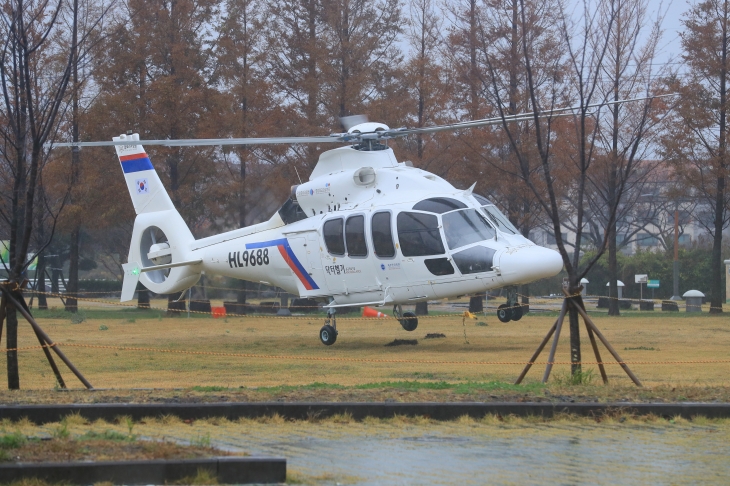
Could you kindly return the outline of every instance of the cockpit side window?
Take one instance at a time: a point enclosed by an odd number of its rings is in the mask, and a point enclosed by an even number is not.
[[[474,209],[466,209],[445,214],[442,218],[447,245],[452,250],[463,246],[492,238],[495,236],[495,231],[487,222],[484,216]]]
[[[413,209],[416,210],[430,212],[440,214],[457,209],[467,208],[466,204],[460,201],[450,198],[440,197],[442,198],[432,198],[421,201],[414,205]]]
[[[372,216],[371,223],[372,239],[375,254],[381,258],[391,258],[395,256],[395,249],[392,236],[391,217],[391,212],[377,212]]]
[[[340,218],[336,218],[328,221],[324,223],[323,230],[325,243],[329,253],[335,255],[345,255],[345,245],[343,231],[343,220]]]
[[[438,219],[435,215],[419,213],[401,212],[397,217],[397,229],[401,250],[404,256],[422,256],[443,254],[445,251],[438,228]]]
[[[348,218],[346,223],[345,230],[346,244],[348,256],[353,257],[366,257],[368,253],[365,237],[364,219],[364,215],[357,215]]]
[[[481,206],[492,205],[494,204],[486,198],[482,196],[475,194],[473,194],[473,195],[477,201],[478,201]]]

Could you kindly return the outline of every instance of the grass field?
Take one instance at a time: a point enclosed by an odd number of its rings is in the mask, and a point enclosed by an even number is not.
[[[189,388],[197,386],[207,390],[310,385],[318,382],[333,387],[361,387],[375,383],[408,381],[452,387],[477,383],[513,382],[533,352],[554,321],[557,313],[541,312],[507,324],[499,322],[493,312],[464,321],[460,315],[443,313],[420,318],[417,331],[407,332],[392,318],[368,319],[352,314],[338,318],[338,343],[326,348],[317,337],[324,316],[257,316],[214,319],[208,316],[168,317],[156,310],[141,311],[134,308],[105,308],[98,305],[82,309],[79,316],[67,313],[61,308],[34,312],[40,324],[96,388]],[[616,318],[594,313],[593,320],[647,387],[672,386],[727,387],[730,383],[730,319],[725,316],[633,311]],[[21,320],[18,346],[37,348],[19,351],[22,389],[54,389],[55,379],[29,325]],[[618,365],[607,366],[610,383],[616,387],[632,384]],[[569,362],[567,318],[555,360]],[[569,365],[556,363],[551,379],[554,386],[567,378]],[[534,365],[525,382],[533,385],[541,379],[545,365]],[[582,327],[583,361],[596,361]],[[68,386],[76,389],[82,386],[63,365],[62,371]],[[385,346],[396,339],[418,339],[418,345]],[[594,382],[601,382],[595,364],[584,366],[594,373]],[[446,338],[423,339],[429,333],[442,333]],[[600,348],[604,361],[613,361],[605,348]],[[0,360],[0,375],[6,375],[5,359]],[[538,360],[546,362],[548,347]],[[134,350],[121,348],[144,348],[153,350]],[[724,362],[696,363],[703,360]]]

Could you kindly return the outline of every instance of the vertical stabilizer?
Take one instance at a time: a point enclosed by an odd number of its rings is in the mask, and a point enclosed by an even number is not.
[[[172,202],[143,147],[136,143],[139,139],[138,133],[130,135],[121,135],[112,139],[116,141],[129,141],[130,145],[116,145],[115,148],[121,165],[136,214],[141,214],[175,209]]]
[[[114,136],[113,141],[126,142],[115,146],[128,189],[136,214],[127,262],[123,266],[124,276],[121,302],[132,300],[139,281],[148,289],[158,294],[169,294],[179,292],[193,286],[200,277],[202,270],[199,259],[191,263],[191,243],[195,241],[193,236],[180,214],[175,208],[169,196],[143,147],[138,144],[139,134]]]

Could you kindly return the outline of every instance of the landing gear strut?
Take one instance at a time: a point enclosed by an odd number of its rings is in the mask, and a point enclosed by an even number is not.
[[[328,316],[323,327],[321,328],[319,333],[320,339],[324,345],[329,346],[335,343],[337,338],[338,333],[336,329],[336,316],[335,318],[336,309],[330,308],[328,311]]]
[[[499,306],[497,312],[497,316],[500,321],[505,323],[511,321],[519,321],[523,315],[523,310],[518,300],[517,289],[514,287],[510,287],[507,291],[507,303]]]
[[[398,319],[404,330],[411,332],[417,329],[418,324],[418,320],[415,313],[411,312],[402,312],[402,305],[394,305],[393,312],[394,316]]]

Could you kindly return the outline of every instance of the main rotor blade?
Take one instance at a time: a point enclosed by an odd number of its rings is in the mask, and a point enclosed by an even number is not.
[[[632,102],[672,96],[676,94],[666,94],[654,96],[605,102],[587,105],[551,109],[551,110],[539,113],[537,115],[533,112],[525,112],[517,114],[490,118],[429,127],[413,128],[403,128],[379,132],[379,138],[390,138],[401,137],[413,134],[419,134],[432,133],[449,130],[457,130],[467,128],[473,128],[487,126],[498,125],[504,122],[517,122],[534,120],[536,116],[540,118],[571,116],[574,112],[584,109],[590,113],[594,113],[595,109],[608,105],[617,105]]]
[[[127,140],[111,141],[83,142],[67,142],[53,143],[52,147],[93,147],[127,145],[164,146],[218,146],[241,145],[280,144],[326,143],[341,143],[345,141],[340,134],[330,136],[306,137],[283,137],[261,138],[235,138],[213,139],[189,139],[167,140],[147,140],[131,141]],[[52,146],[49,142],[46,146]]]
[[[220,146],[243,145],[287,144],[324,143],[352,143],[363,142],[367,140],[380,140],[401,137],[413,134],[421,134],[452,130],[456,130],[502,124],[506,122],[518,122],[550,117],[571,116],[575,111],[585,110],[593,113],[601,107],[676,95],[667,94],[647,97],[603,102],[589,105],[559,108],[537,113],[527,112],[517,114],[429,127],[392,129],[365,133],[346,133],[332,134],[328,136],[300,137],[240,138],[210,139],[150,140],[133,141],[128,140],[85,142],[72,142],[48,143],[44,145],[48,148],[55,147],[93,147],[126,145],[169,146]]]

